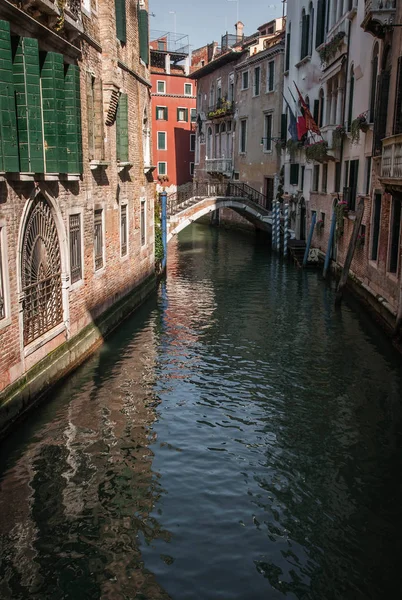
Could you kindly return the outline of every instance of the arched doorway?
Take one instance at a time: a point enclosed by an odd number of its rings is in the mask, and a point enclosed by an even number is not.
[[[23,319],[24,345],[29,344],[63,321],[62,288],[60,246],[56,226],[49,203],[40,193],[35,199],[28,214],[22,242],[21,267],[21,285],[23,297]]]

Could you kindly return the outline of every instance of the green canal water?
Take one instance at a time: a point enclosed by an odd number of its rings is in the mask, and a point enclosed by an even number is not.
[[[301,272],[270,253],[265,241],[243,234],[213,230],[196,224],[185,230],[171,248],[167,280],[153,297],[107,341],[98,352],[62,384],[0,445],[0,599],[24,599],[275,600],[392,599],[400,597],[402,464],[402,361],[373,323],[350,301],[334,309],[334,290],[315,272]]]

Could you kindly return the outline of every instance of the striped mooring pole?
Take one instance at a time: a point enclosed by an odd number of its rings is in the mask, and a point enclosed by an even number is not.
[[[279,254],[280,252],[280,224],[281,226],[280,219],[280,204],[281,203],[277,202],[277,212],[276,231],[276,249]]]
[[[162,234],[163,252],[162,267],[163,271],[166,267],[167,259],[167,194],[168,193],[164,192],[160,194],[161,206],[161,224]]]
[[[276,247],[276,237],[275,239],[276,233],[276,209],[277,201],[273,200],[272,211],[272,226],[271,230],[272,234],[272,248],[275,249]]]
[[[289,233],[288,229],[289,209],[289,205],[287,202],[284,206],[284,226],[283,247],[283,256],[286,257],[288,253],[288,245]]]

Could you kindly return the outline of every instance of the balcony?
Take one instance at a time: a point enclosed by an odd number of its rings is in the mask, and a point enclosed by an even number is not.
[[[81,0],[66,0],[64,11],[64,27],[69,33],[70,39],[75,39],[79,34],[83,32],[82,18],[81,7]]]
[[[386,27],[392,24],[395,16],[396,8],[396,0],[365,0],[365,15],[361,26],[365,31],[371,33],[374,37],[383,38],[385,34]]]
[[[234,101],[229,101],[224,98],[220,98],[215,105],[209,107],[208,112],[208,119],[212,120],[224,117],[228,115],[232,115],[234,113],[234,109],[235,105]]]
[[[381,169],[381,179],[383,184],[387,187],[396,187],[402,190],[402,134],[398,134],[390,137],[383,140],[383,147]]]
[[[212,174],[221,174],[231,178],[232,175],[232,170],[233,168],[232,163],[232,159],[224,158],[219,159],[206,159],[206,169],[207,173]]]

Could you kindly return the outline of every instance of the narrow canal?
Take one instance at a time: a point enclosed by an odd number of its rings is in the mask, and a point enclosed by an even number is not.
[[[0,599],[22,599],[273,600],[286,598],[304,600],[387,599],[400,597],[402,464],[402,363],[380,331],[350,303],[335,311],[333,290],[314,272],[303,273],[279,260],[251,236],[193,225],[181,234],[170,255],[167,284],[105,343],[103,347],[40,405],[0,447]]]

